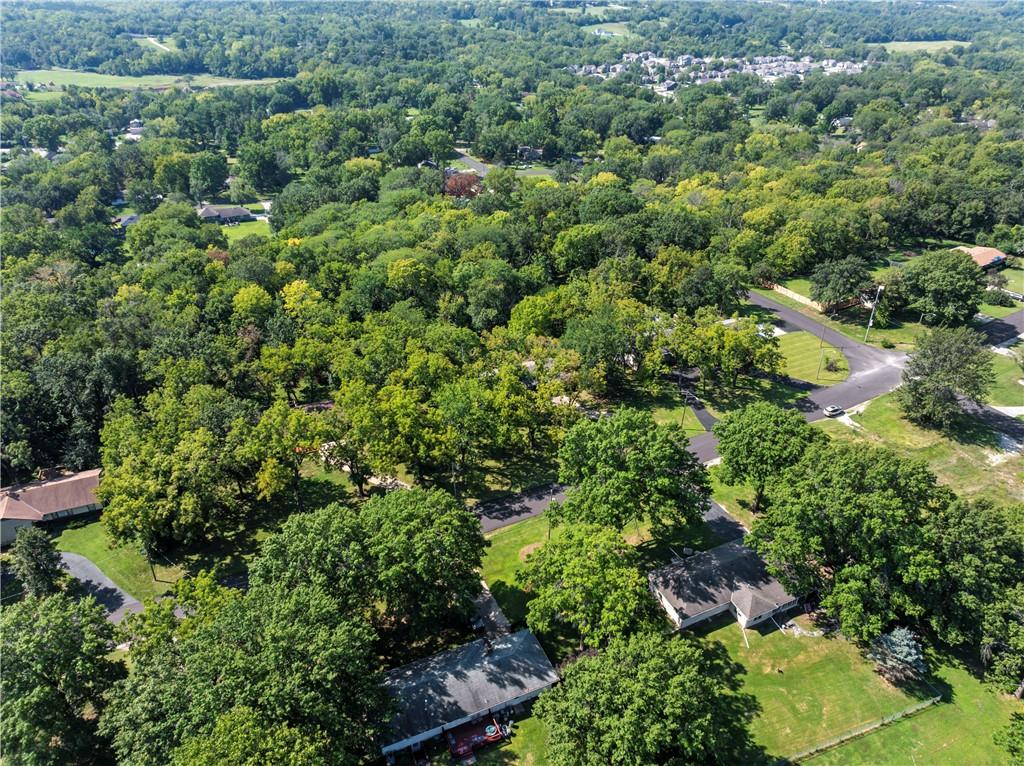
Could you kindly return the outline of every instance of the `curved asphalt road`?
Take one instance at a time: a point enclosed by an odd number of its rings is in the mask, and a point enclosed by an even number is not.
[[[822,408],[834,404],[846,410],[895,389],[900,383],[903,368],[907,359],[907,354],[872,347],[854,340],[802,314],[758,293],[751,292],[748,297],[751,303],[771,311],[776,315],[776,324],[785,331],[807,331],[840,349],[847,358],[850,372],[846,381],[827,387],[809,386],[810,395],[793,404],[809,422],[823,418]],[[539,514],[554,500],[564,500],[565,488],[553,486],[529,491],[505,500],[479,505],[477,511],[484,531],[489,532]],[[716,420],[699,403],[693,405],[698,418],[707,431],[690,439],[689,448],[704,464],[717,459],[717,439],[709,429]],[[1002,320],[1012,328],[1015,322],[1024,322],[1024,311]],[[714,506],[709,513],[717,513]]]
[[[86,594],[94,596],[99,603],[106,608],[109,620],[114,623],[120,623],[128,613],[141,611],[143,607],[139,601],[121,589],[92,562],[87,558],[78,554],[62,552],[61,556],[71,575],[79,581]]]

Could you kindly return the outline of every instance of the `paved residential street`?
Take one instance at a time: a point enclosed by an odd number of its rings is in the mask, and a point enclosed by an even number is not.
[[[985,324],[981,329],[988,337],[989,345],[998,345],[1024,333],[1024,310],[1020,310],[1001,319],[995,319]]]
[[[87,558],[78,554],[62,552],[61,556],[71,575],[79,581],[86,592],[94,597],[108,611],[108,619],[114,623],[120,623],[128,613],[141,611],[143,607],[139,601],[121,589],[92,562]]]
[[[907,357],[905,353],[875,348],[856,341],[817,322],[813,319],[760,294],[751,292],[748,297],[753,304],[772,311],[777,317],[776,324],[787,332],[801,330],[809,332],[842,350],[848,361],[850,373],[846,381],[827,387],[809,386],[810,395],[795,404],[809,422],[825,417],[822,408],[834,404],[845,409],[864,403],[898,387]],[[489,532],[539,514],[554,500],[564,500],[566,488],[550,486],[536,489],[504,500],[479,505],[477,511],[484,532]],[[700,402],[691,403],[699,421],[708,431],[690,438],[689,449],[705,464],[718,459],[717,439],[710,430],[716,420]],[[710,525],[738,523],[719,506],[713,504],[705,519]],[[723,530],[719,536],[729,540],[728,533]]]
[[[458,155],[456,159],[462,162],[469,168],[473,170],[482,178],[488,174],[491,168],[487,165],[472,157],[456,149],[457,156]]]

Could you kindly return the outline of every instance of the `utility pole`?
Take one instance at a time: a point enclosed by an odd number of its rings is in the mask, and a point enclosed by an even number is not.
[[[884,289],[884,285],[879,285],[877,290],[875,299],[872,305],[872,309],[869,318],[864,337],[864,342],[867,342],[869,332],[872,326],[877,306],[881,293]]]

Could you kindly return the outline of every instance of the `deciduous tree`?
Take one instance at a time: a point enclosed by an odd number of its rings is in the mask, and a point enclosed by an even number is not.
[[[0,678],[0,711],[3,715],[5,756],[13,763],[61,766],[68,763],[89,764],[109,763],[108,745],[96,732],[96,720],[105,707],[103,694],[123,671],[123,665],[107,659],[114,646],[114,631],[104,609],[92,597],[80,600],[64,594],[57,594],[44,598],[30,596],[19,602],[5,606],[0,617],[0,633],[4,668]]]
[[[360,513],[360,519],[367,533],[367,551],[376,570],[378,594],[387,612],[396,621],[419,626],[447,617],[452,613],[468,615],[473,600],[480,591],[479,569],[486,544],[477,518],[450,495],[442,490],[412,489],[395,491],[367,502]]]
[[[553,766],[646,766],[654,763],[675,766],[699,763],[736,764],[756,762],[757,756],[745,726],[757,708],[754,699],[738,691],[740,684],[735,665],[720,644],[705,645],[683,638],[644,633],[615,640],[601,653],[581,658],[564,669],[562,682],[540,696],[533,709],[549,732],[547,760]]]
[[[983,336],[972,328],[936,328],[919,337],[916,351],[912,353],[902,376],[903,384],[896,392],[897,401],[908,419],[919,424],[948,428],[962,412],[959,396],[979,402],[983,402],[994,379],[993,356],[983,345]]]
[[[616,530],[589,524],[569,525],[526,560],[526,565],[516,573],[516,580],[533,595],[528,605],[527,625],[536,632],[550,634],[557,632],[559,626],[568,626],[579,635],[580,647],[597,647],[653,621],[655,604],[650,594],[644,574],[640,571],[637,553]]]
[[[611,415],[594,421],[582,420],[568,431],[559,452],[559,480],[572,486],[565,502],[550,511],[554,520],[598,524],[621,530],[628,524],[648,521],[656,527],[700,523],[709,495],[709,481],[706,470],[687,448],[687,437],[678,425],[658,425],[649,414],[623,407]]]
[[[793,410],[784,410],[768,402],[758,402],[728,414],[713,427],[718,440],[718,451],[722,458],[723,476],[729,483],[751,483],[754,487],[753,513],[758,513],[766,485],[772,478],[780,476],[784,470],[797,462],[809,445],[820,439],[821,434],[810,426],[799,413]]]

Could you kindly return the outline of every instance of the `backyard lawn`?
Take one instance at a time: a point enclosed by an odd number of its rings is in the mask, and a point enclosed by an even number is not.
[[[951,435],[915,426],[904,418],[893,397],[889,394],[872,401],[861,414],[853,415],[851,420],[862,428],[854,429],[837,420],[819,420],[814,424],[834,437],[857,443],[888,447],[900,454],[925,461],[942,482],[966,497],[985,497],[999,504],[1008,505],[1024,501],[1024,456],[1005,452],[1000,449],[998,435],[975,419],[965,416]]]
[[[220,227],[230,243],[234,242],[247,236],[259,236],[270,237],[271,231],[269,221],[262,219],[263,220],[247,221]]]
[[[543,766],[546,762],[546,748],[547,732],[545,726],[535,717],[531,716],[514,723],[512,737],[496,747],[486,749],[477,753],[477,762],[483,766]]]
[[[177,566],[154,565],[157,579],[154,581],[149,564],[138,548],[130,546],[112,546],[100,521],[96,519],[85,523],[72,522],[65,526],[54,541],[59,550],[79,554],[86,557],[121,588],[137,599],[159,596],[169,592],[174,582],[182,576],[183,570]]]
[[[919,695],[910,694],[893,686],[876,674],[872,663],[864,659],[854,645],[842,638],[784,633],[769,621],[770,629],[743,631],[730,616],[714,623],[703,635],[724,644],[732,658],[745,669],[743,691],[756,696],[761,708],[751,725],[753,739],[773,756],[785,756],[795,754],[851,729],[908,707],[933,694],[929,690]],[[794,619],[804,630],[815,631],[815,627],[808,617],[802,615]]]
[[[989,393],[989,403],[998,406],[1024,406],[1024,386],[1019,381],[1024,379],[1024,373],[1014,359],[1000,354],[993,354],[996,379],[994,384]]]
[[[711,482],[711,497],[729,513],[736,518],[748,529],[752,526],[754,518],[751,508],[755,490],[746,484],[730,485],[725,484],[720,478],[722,470],[721,465],[711,467],[709,471]]]
[[[832,345],[822,342],[817,336],[805,331],[788,332],[779,338],[780,349],[785,357],[786,365],[784,372],[788,377],[820,385],[831,385],[845,380],[849,374],[848,363],[841,351]],[[831,365],[833,370],[828,370]]]
[[[994,693],[952,657],[928,654],[936,677],[950,689],[943,702],[908,718],[854,740],[806,761],[810,766],[861,766],[865,764],[885,764],[889,766],[924,766],[928,764],[941,764],[945,766],[1001,766],[1006,763],[1006,753],[996,746],[992,739],[993,733],[1007,724],[1012,711],[1021,705],[1008,696]]]

